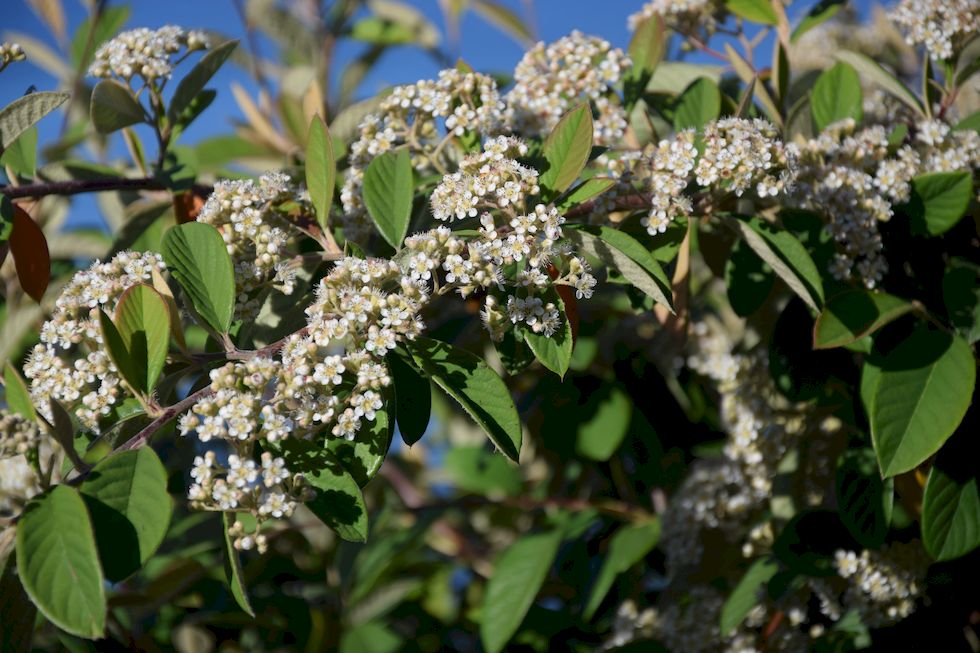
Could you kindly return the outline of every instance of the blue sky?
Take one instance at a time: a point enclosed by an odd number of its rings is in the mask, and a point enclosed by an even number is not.
[[[623,49],[628,45],[627,17],[642,6],[641,0],[498,0],[519,14],[528,17],[538,39],[552,41],[576,29],[601,36]],[[140,26],[157,27],[168,23],[190,28],[211,29],[237,37],[244,33],[232,0],[134,0],[127,28]],[[458,54],[475,68],[488,72],[512,70],[523,53],[523,45],[470,11],[463,19]],[[388,51],[360,88],[358,96],[365,97],[393,84],[406,83],[435,76],[439,67],[432,57],[416,48],[398,47]],[[230,82],[236,81],[251,89],[255,86],[246,71],[228,64],[210,85],[219,90],[218,99],[183,137],[182,142],[189,143],[230,130],[232,120],[242,117],[228,90]],[[0,103],[4,104],[21,95],[32,85],[39,90],[54,89],[57,80],[30,63],[11,66],[0,77]],[[58,44],[24,0],[0,0],[5,7],[1,31],[6,39],[8,31],[25,33],[58,50]],[[437,0],[404,0],[424,13],[445,35],[445,25]],[[62,0],[67,17],[69,35],[84,19],[87,11],[79,0]],[[347,39],[337,51],[337,62],[341,65],[356,58],[368,46]],[[61,122],[58,117],[49,117],[40,124],[40,146],[55,138]],[[797,0],[789,9],[791,20],[802,16],[816,0]],[[262,40],[258,45],[264,57],[276,59],[276,51],[273,42]],[[856,2],[864,14],[872,3],[868,0]],[[98,223],[90,216],[75,225]],[[83,200],[87,214],[94,203]],[[123,153],[117,144],[112,153]]]

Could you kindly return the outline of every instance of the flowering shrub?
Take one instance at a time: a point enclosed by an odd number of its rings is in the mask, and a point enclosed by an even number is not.
[[[338,95],[323,91],[337,39],[365,41],[378,51],[411,42],[438,51],[438,33],[421,14],[398,2],[354,2],[300,22],[277,3],[249,3],[245,19],[268,30],[292,73],[273,87],[256,46],[174,26],[125,30],[126,7],[99,10],[75,37],[73,92],[31,92],[0,110],[2,215],[4,402],[0,415],[0,648],[11,651],[95,647],[281,650],[499,650],[846,651],[872,647],[977,650],[975,578],[980,544],[975,343],[980,339],[977,176],[980,166],[980,9],[976,3],[902,0],[873,26],[858,28],[842,2],[653,1],[629,18],[632,41],[622,48],[581,32],[529,47],[506,83],[460,62],[430,78],[351,104],[349,83],[377,54],[349,68]],[[187,145],[184,133],[224,90],[208,88],[235,54],[255,75],[260,97],[232,88],[246,121],[232,134]],[[78,193],[101,193],[110,230],[87,239],[62,225]],[[122,138],[131,161],[109,167],[77,159],[82,142],[97,152],[108,138]],[[36,123],[64,104],[69,128],[38,160]],[[528,28],[502,4],[474,0],[473,7],[524,38]],[[27,41],[0,45],[0,70],[34,56]]]

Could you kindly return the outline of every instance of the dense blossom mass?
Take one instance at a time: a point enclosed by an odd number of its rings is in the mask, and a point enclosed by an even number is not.
[[[96,51],[94,60],[89,69],[89,74],[94,77],[108,78],[114,76],[128,82],[137,75],[150,84],[169,79],[175,64],[173,57],[182,51],[188,53],[209,47],[209,39],[202,31],[186,31],[179,27],[168,25],[155,30],[140,28],[124,32],[99,47]]]
[[[942,60],[951,59],[954,52],[964,45],[966,41],[975,36],[980,29],[980,5],[974,0],[903,0],[890,12],[890,17],[905,33],[907,41],[912,45],[923,45],[934,58]]]
[[[506,96],[508,125],[514,132],[527,136],[542,136],[551,131],[566,112],[582,101],[591,102],[595,109],[595,142],[602,145],[615,143],[622,137],[627,126],[626,114],[614,89],[632,63],[621,49],[614,48],[605,40],[573,31],[570,35],[547,45],[539,43],[526,53],[514,71],[514,87]]]

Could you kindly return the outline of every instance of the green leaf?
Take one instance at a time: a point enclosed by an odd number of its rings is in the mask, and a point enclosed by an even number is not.
[[[629,524],[620,527],[612,537],[607,551],[583,612],[584,619],[590,620],[609,591],[618,575],[624,573],[637,564],[655,547],[659,540],[661,529],[659,519],[642,523]]]
[[[881,372],[871,400],[871,429],[875,450],[883,477],[890,477],[913,469],[937,451],[959,424],[970,404],[976,377],[975,363],[970,347],[962,338],[943,332],[918,330],[880,360]]]
[[[500,29],[514,38],[525,47],[530,47],[535,41],[535,37],[529,26],[510,8],[503,3],[490,0],[470,0],[472,9],[482,16],[486,21],[495,25]]]
[[[399,431],[404,442],[410,447],[421,439],[427,429],[431,415],[431,386],[427,379],[423,378],[407,361],[397,354],[390,354],[387,359],[395,388],[396,402],[396,419]]]
[[[550,336],[543,333],[535,333],[530,328],[522,327],[524,339],[538,361],[548,369],[563,378],[568,369],[572,355],[573,343],[572,329],[568,319],[563,301],[554,289],[549,289],[541,299],[546,303],[552,302],[558,307],[561,324],[558,330]]]
[[[736,314],[745,317],[753,313],[761,307],[769,296],[775,283],[775,277],[771,269],[743,240],[739,240],[734,245],[726,262],[725,271],[725,281],[729,303]]]
[[[16,368],[7,360],[4,366],[4,379],[5,399],[8,409],[30,420],[36,420],[36,413],[28,387]]]
[[[92,92],[90,110],[92,123],[100,134],[108,134],[128,126],[146,121],[146,114],[144,109],[127,86],[113,79],[103,79],[97,84]]]
[[[556,207],[559,212],[563,214],[573,207],[595,198],[615,186],[616,180],[608,177],[593,177],[586,180],[572,190],[563,198],[556,203]]]
[[[104,459],[95,466],[79,488],[90,512],[100,555],[106,578],[114,582],[121,581],[139,569],[156,551],[165,537],[172,513],[172,502],[167,490],[167,472],[155,452],[149,446],[117,453]]]
[[[730,12],[747,20],[762,24],[771,25],[776,25],[778,22],[778,17],[769,0],[725,0],[725,6]]]
[[[399,248],[407,233],[412,209],[413,187],[413,173],[409,151],[405,147],[395,151],[385,152],[372,160],[364,173],[363,190],[364,202],[381,235],[392,247]]]
[[[111,360],[127,384],[131,387],[134,392],[142,392],[140,385],[141,379],[146,379],[146,374],[140,374],[139,364],[131,358],[127,345],[114,322],[103,310],[99,308],[99,320],[103,342]]]
[[[859,76],[852,66],[843,62],[839,62],[821,74],[814,85],[810,102],[812,114],[818,131],[822,131],[830,124],[849,118],[860,124],[863,117],[863,98]]]
[[[943,298],[951,324],[971,344],[980,340],[980,267],[964,259],[953,259],[943,278]]]
[[[701,130],[705,124],[717,119],[721,112],[721,93],[716,83],[706,77],[702,77],[691,83],[679,97],[674,110],[673,122],[675,130],[679,131],[689,128]]]
[[[307,187],[316,212],[317,221],[324,230],[328,228],[330,209],[333,197],[336,180],[336,161],[331,137],[322,119],[317,114],[310,123],[307,142],[305,174]]]
[[[197,313],[215,330],[222,333],[228,332],[233,319],[235,303],[235,282],[233,265],[222,236],[213,226],[202,223],[191,222],[170,228],[164,237],[162,252],[165,261],[170,271],[187,293]]]
[[[355,22],[351,27],[350,36],[353,39],[381,46],[399,45],[413,43],[416,39],[416,34],[406,26],[374,16],[368,16]]]
[[[967,130],[971,129],[980,133],[980,110],[962,119],[955,125],[954,130]]]
[[[359,487],[364,487],[379,471],[390,447],[394,430],[394,421],[388,411],[393,403],[387,390],[384,394],[384,408],[377,410],[375,420],[371,421],[364,420],[362,429],[352,442],[343,438],[328,438],[326,448],[355,480]]]
[[[24,590],[16,572],[16,556],[10,555],[6,560],[0,563],[2,570],[0,574],[0,651],[7,653],[29,653],[32,649],[32,642],[37,611]]]
[[[741,80],[746,84],[752,86],[754,98],[758,101],[768,117],[781,130],[785,124],[779,109],[766,88],[762,83],[755,82],[757,74],[752,64],[742,57],[736,49],[729,43],[724,43],[725,52],[733,69]]]
[[[136,388],[146,393],[152,392],[165,364],[169,346],[170,328],[170,315],[166,302],[160,294],[150,286],[145,284],[138,284],[127,289],[120,298],[116,308],[114,321],[129,359],[132,364],[136,378],[127,380]]]
[[[871,58],[859,53],[847,50],[843,50],[835,53],[836,58],[850,64],[867,81],[875,84],[909,106],[916,113],[924,117],[925,113],[919,98],[900,81]]]
[[[669,36],[664,23],[663,17],[659,15],[652,15],[642,21],[637,27],[630,42],[628,53],[633,65],[627,72],[624,81],[624,103],[627,109],[632,108],[641,97],[655,70],[665,54]]]
[[[548,168],[540,175],[540,186],[550,192],[553,198],[571,186],[585,166],[589,158],[593,143],[593,124],[591,110],[587,103],[583,103],[566,113],[556,125],[544,142],[542,152]]]
[[[846,4],[847,0],[820,0],[817,4],[812,7],[808,13],[792,32],[791,38],[791,42],[795,42],[803,34],[818,25],[828,20],[838,13],[842,7]]]
[[[912,179],[912,194],[909,204],[912,234],[935,236],[943,234],[953,227],[965,214],[973,194],[973,184],[971,172],[961,171],[959,172],[936,172],[917,176]]]
[[[524,536],[514,542],[501,556],[488,583],[482,610],[482,620],[480,626],[480,636],[487,653],[499,653],[518,629],[546,578],[556,556],[561,540],[561,531],[554,531]]]
[[[479,357],[440,341],[420,337],[406,345],[415,362],[426,375],[459,403],[464,410],[486,431],[492,442],[506,455],[513,460],[518,461],[522,439],[521,422],[508,389],[501,378]]]
[[[451,482],[461,491],[483,495],[498,496],[514,496],[519,494],[523,485],[523,477],[518,467],[506,459],[482,447],[474,446],[454,446],[446,454],[444,463],[445,471]]]
[[[167,113],[168,119],[173,123],[195,99],[203,91],[205,86],[228,59],[238,44],[238,40],[229,40],[209,50],[198,62],[180,81],[171,100]]]
[[[619,271],[627,280],[654,300],[666,306],[673,312],[671,283],[659,263],[654,259],[653,255],[629,234],[609,227],[599,226],[577,226],[565,230],[564,235],[570,241],[582,252],[598,259],[606,265]]]
[[[719,627],[722,634],[726,636],[739,626],[748,614],[761,601],[760,590],[778,571],[778,564],[770,558],[760,558],[751,565],[724,603],[720,615]]]
[[[888,323],[913,310],[913,305],[905,300],[886,293],[861,290],[854,290],[842,293],[830,299],[817,319],[814,328],[813,346],[817,349],[825,349],[845,346],[875,332]]]
[[[100,565],[91,523],[84,503],[75,489],[65,485],[58,485],[28,503],[17,525],[16,556],[19,575],[24,589],[44,616],[60,629],[80,637],[93,639],[102,637],[105,628],[106,608],[103,573]]]
[[[316,516],[345,540],[355,542],[366,542],[368,533],[368,515],[361,491],[353,476],[335,461],[330,461],[321,468],[304,474],[308,483],[316,489],[316,497],[307,502],[307,506]]]
[[[70,48],[71,59],[74,69],[84,71],[90,63],[98,47],[121,31],[127,21],[130,14],[130,8],[127,4],[108,6],[97,14],[97,19],[93,27],[91,17],[85,18],[74,31]]]
[[[812,259],[798,239],[788,231],[780,230],[756,217],[749,220],[736,220],[737,227],[745,241],[802,300],[815,311],[819,311],[823,300],[823,288],[819,272]]]
[[[949,560],[965,555],[980,545],[980,483],[976,467],[977,455],[980,451],[976,443],[976,433],[961,429],[942,450],[929,474],[924,490],[921,520],[922,539],[929,554],[938,561]]]
[[[36,127],[31,127],[21,134],[7,149],[2,151],[0,158],[0,165],[11,168],[15,175],[27,178],[35,178],[38,137],[38,131]]]
[[[238,605],[245,613],[254,618],[255,614],[250,602],[244,580],[244,574],[239,553],[234,546],[233,538],[228,534],[235,521],[235,513],[222,512],[222,528],[224,535],[224,566],[225,576],[233,597]]]
[[[586,402],[584,419],[579,423],[576,440],[576,452],[589,459],[602,462],[607,461],[620,446],[628,432],[633,410],[633,403],[627,394],[615,386],[611,387],[603,386],[591,395]]]
[[[0,245],[6,243],[12,234],[15,217],[15,207],[9,198],[5,195],[0,195]]]
[[[15,100],[0,110],[0,152],[6,149],[22,134],[48,114],[63,104],[70,97],[70,93],[41,91],[28,94]]]
[[[840,518],[851,534],[864,547],[876,549],[884,542],[890,524],[894,498],[894,479],[882,480],[878,472],[875,454],[870,447],[845,451],[838,460],[836,475],[836,496]]]

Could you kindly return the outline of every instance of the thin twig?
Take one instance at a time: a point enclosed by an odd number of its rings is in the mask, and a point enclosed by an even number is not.
[[[161,428],[178,415],[188,409],[199,401],[210,396],[215,391],[208,385],[175,404],[163,410],[162,414],[114,451],[124,451],[137,448],[148,442],[151,437]]]
[[[127,178],[116,177],[108,177],[95,179],[83,179],[60,182],[37,183],[18,186],[0,186],[0,194],[4,195],[11,199],[30,197],[43,197],[51,195],[67,196],[86,193],[127,190],[167,190],[167,185],[162,181],[153,177]],[[196,184],[192,187],[195,192],[204,195],[209,195],[214,188],[208,185]]]

